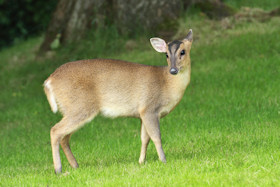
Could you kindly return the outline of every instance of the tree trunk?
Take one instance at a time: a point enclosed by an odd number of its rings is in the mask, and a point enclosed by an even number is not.
[[[176,32],[177,19],[184,10],[192,4],[201,8],[201,10],[211,17],[220,16],[218,17],[231,15],[231,9],[228,9],[226,5],[221,2],[221,0],[137,0],[139,1],[131,0],[60,0],[50,22],[43,42],[40,48],[40,52],[44,52],[50,50],[51,43],[55,40],[59,44],[65,44],[65,43],[81,39],[84,35],[87,29],[93,26],[100,27],[114,24],[118,29],[121,34],[131,34],[145,32],[153,32],[170,33],[169,31]],[[171,36],[163,36],[167,38]]]
[[[50,45],[56,38],[59,33],[60,35],[59,41],[63,44],[69,41],[73,41],[82,38],[86,30],[90,26],[90,22],[94,8],[94,1],[90,0],[84,0],[80,1],[76,0],[60,0],[50,22],[43,42],[40,48],[40,52],[44,52],[50,50]]]
[[[136,28],[138,32],[149,31],[155,31],[159,29],[163,24],[169,24],[177,21],[177,19],[182,12],[183,8],[182,4],[182,0],[148,0],[150,1],[144,0],[139,1],[123,0],[117,0],[117,7],[118,11],[116,17],[116,22],[118,26],[121,33],[129,34],[135,32]]]
[[[125,0],[60,0],[50,22],[43,42],[40,48],[40,52],[44,52],[50,50],[51,43],[56,39],[59,33],[60,38],[58,38],[61,44],[77,40],[83,37],[86,30],[91,26],[105,26],[114,24],[121,34],[132,34],[137,30],[138,33],[145,31],[155,31],[163,25],[169,25],[169,27],[173,27],[176,20],[182,11],[183,9],[181,0],[148,0],[150,1],[142,0],[137,1]],[[175,30],[174,28],[170,28],[170,30]],[[168,22],[168,24],[164,23]]]

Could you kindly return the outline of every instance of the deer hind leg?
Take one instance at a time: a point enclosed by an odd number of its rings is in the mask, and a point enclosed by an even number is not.
[[[70,138],[72,134],[69,134],[67,135],[62,139],[60,143],[66,157],[71,166],[71,167],[76,168],[80,167],[79,166],[70,148],[69,142],[70,140]]]
[[[141,128],[141,140],[142,144],[141,147],[141,151],[139,160],[139,164],[143,164],[145,160],[146,156],[147,147],[150,141],[150,137],[147,132],[143,123],[142,121]]]
[[[147,133],[154,143],[160,160],[165,163],[166,161],[165,155],[162,147],[160,129],[159,122],[159,118],[157,114],[150,113],[146,113],[141,115],[141,118],[144,125]]]
[[[72,167],[77,168],[78,166],[78,162],[77,164],[76,160],[71,151],[69,144],[70,135],[74,132],[80,128],[87,122],[94,118],[94,116],[98,113],[94,113],[94,114],[90,116],[84,115],[83,111],[78,115],[72,115],[75,116],[75,119],[71,118],[67,118],[65,117],[58,123],[53,127],[51,129],[51,134],[50,132],[51,139],[51,143],[53,159],[55,173],[61,173],[62,169],[60,156],[59,151],[59,146],[60,142],[66,156],[69,162]]]

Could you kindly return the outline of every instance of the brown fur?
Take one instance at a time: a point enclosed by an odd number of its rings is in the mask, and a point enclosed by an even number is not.
[[[90,60],[84,60],[67,63],[58,68],[45,82],[45,92],[54,113],[56,103],[59,111],[63,114],[63,119],[51,129],[51,140],[55,173],[61,173],[61,164],[59,152],[59,145],[60,143],[66,156],[71,166],[77,169],[78,165],[69,147],[69,142],[71,134],[81,127],[87,122],[91,120],[98,114],[110,117],[126,116],[140,118],[142,123],[141,130],[141,136],[142,144],[139,162],[143,163],[145,159],[146,151],[149,140],[152,139],[155,144],[159,157],[162,162],[166,161],[164,153],[162,148],[159,125],[159,119],[169,113],[179,103],[190,80],[191,67],[189,54],[192,42],[185,39],[177,51],[176,58],[176,65],[180,71],[176,76],[169,73],[171,61],[168,59],[168,66],[163,67],[149,66],[117,60],[100,59]],[[186,55],[182,57],[179,54],[182,49],[186,50]]]

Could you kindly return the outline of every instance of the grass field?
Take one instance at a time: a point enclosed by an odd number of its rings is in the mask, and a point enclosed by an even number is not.
[[[128,185],[137,186],[168,185],[179,186],[279,186],[280,182],[280,44],[280,18],[273,18],[264,22],[241,22],[228,29],[222,29],[220,21],[210,21],[203,17],[195,17],[181,20],[182,24],[193,27],[194,41],[191,52],[192,66],[192,75],[191,82],[181,102],[174,111],[160,121],[164,150],[168,161],[165,165],[159,161],[154,145],[150,143],[147,153],[147,161],[145,165],[139,165],[138,160],[140,153],[140,120],[128,118],[109,119],[98,117],[74,134],[71,140],[71,147],[81,168],[76,170],[71,168],[62,152],[63,175],[54,175],[49,134],[51,128],[62,117],[52,113],[43,92],[42,83],[60,64],[77,59],[101,57],[121,59],[145,64],[162,65],[166,63],[165,56],[155,52],[148,42],[148,38],[137,39],[138,45],[134,50],[125,50],[125,41],[113,33],[104,33],[113,40],[84,41],[82,45],[75,45],[59,50],[50,58],[35,58],[35,52],[41,42],[41,38],[34,38],[0,52],[0,146],[0,186],[93,186],[97,185],[112,186]]]

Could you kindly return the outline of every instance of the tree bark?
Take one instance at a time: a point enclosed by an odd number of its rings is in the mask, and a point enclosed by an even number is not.
[[[45,36],[43,43],[42,43],[39,51],[44,52],[50,50],[50,45],[56,38],[59,33],[61,36],[59,39],[62,44],[82,38],[85,32],[90,25],[90,22],[94,8],[94,1],[90,0],[84,0],[80,1],[76,0],[60,0],[53,14],[47,30]]]
[[[182,0],[148,0],[150,1],[143,0],[139,1],[123,0],[117,0],[117,7],[118,11],[116,17],[116,22],[118,26],[121,33],[129,34],[135,32],[136,28],[139,32],[148,31],[153,31],[158,30],[158,26],[159,27],[166,22],[175,22],[182,12],[183,8],[182,4]]]
[[[93,26],[98,27],[102,27],[110,25],[115,25],[121,34],[131,34],[145,32],[149,32],[158,33],[159,31],[163,33],[168,33],[168,31],[176,31],[177,19],[185,9],[191,5],[199,6],[209,17],[215,18],[217,14],[219,17],[231,15],[231,9],[228,9],[226,5],[221,2],[221,0],[137,0],[59,0],[58,4],[50,22],[43,42],[40,48],[40,52],[45,52],[49,50],[52,42],[59,39],[60,44],[63,44],[81,39],[84,35],[87,29]]]

